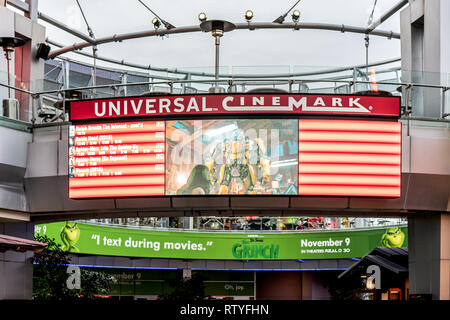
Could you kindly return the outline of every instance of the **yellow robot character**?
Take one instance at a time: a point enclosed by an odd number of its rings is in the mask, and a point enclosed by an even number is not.
[[[265,157],[266,150],[261,139],[256,139],[256,143],[243,135],[236,130],[232,140],[226,139],[222,142],[223,158],[225,163],[221,165],[219,172],[219,177],[217,181],[220,186],[217,194],[241,193],[256,194],[255,187],[257,180],[254,166],[250,164],[251,152],[255,146],[257,159],[256,165],[258,169],[262,169],[262,177],[261,182],[265,184],[270,182],[270,160]],[[215,163],[212,157],[206,161],[206,165],[210,168],[211,175],[214,175],[214,171]],[[242,185],[236,184],[240,180]],[[216,152],[214,147],[212,155]]]

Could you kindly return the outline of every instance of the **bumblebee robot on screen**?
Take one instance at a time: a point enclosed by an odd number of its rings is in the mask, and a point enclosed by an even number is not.
[[[177,194],[209,194],[212,192],[218,194],[255,194],[262,193],[270,184],[270,160],[267,156],[267,151],[262,140],[258,138],[251,140],[248,136],[244,136],[239,130],[233,132],[231,139],[225,139],[221,142],[216,140],[212,145],[210,154],[204,165],[196,165],[192,170],[186,184],[178,190]],[[217,174],[216,170],[217,163],[216,159],[220,152],[222,152],[222,163]],[[256,156],[256,162],[252,165],[250,160],[252,156]],[[214,186],[218,186],[218,190],[214,190]]]

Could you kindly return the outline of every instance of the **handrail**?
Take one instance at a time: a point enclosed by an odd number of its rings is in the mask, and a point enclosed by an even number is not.
[[[223,79],[215,80],[211,79],[206,80],[202,79],[190,80],[153,81],[147,82],[119,83],[71,88],[50,90],[37,92],[33,94],[38,95],[56,93],[62,93],[67,91],[80,90],[86,90],[108,88],[112,89],[119,87],[125,87],[141,85],[151,85],[166,84],[170,86],[177,83],[181,84],[190,83],[201,83],[208,84],[223,83],[229,85],[243,83],[247,84],[250,82],[260,82],[269,81],[274,84],[274,80],[264,78],[260,79],[252,78],[244,78],[240,79]],[[327,82],[346,83],[350,85],[359,84],[369,84],[373,83],[372,81],[360,80],[348,80],[326,79],[327,78],[319,79],[302,79],[278,78],[275,81],[280,84],[285,82],[286,84],[293,83],[291,84],[310,82]],[[392,85],[412,87],[437,88],[446,91],[450,89],[450,87],[441,85],[425,84],[409,82],[391,82],[379,81],[376,85]],[[4,84],[0,84],[1,85],[6,86]]]
[[[223,79],[215,80],[211,79],[195,80],[181,80],[175,79],[171,80],[125,83],[120,83],[81,87],[38,91],[34,92],[2,83],[0,83],[0,87],[4,87],[28,94],[34,99],[38,98],[42,95],[48,95],[57,93],[62,94],[68,91],[78,90],[80,91],[107,88],[116,90],[120,87],[126,87],[148,85],[166,85],[170,88],[172,92],[167,92],[167,95],[173,94],[173,84],[191,84],[195,83],[202,84],[224,84],[229,88],[236,85],[255,85],[268,84],[289,85],[290,94],[293,84],[318,83],[328,83],[326,82],[348,84],[350,88],[356,84],[371,84],[371,81],[361,80],[340,80],[335,78],[329,79],[325,78],[319,79],[305,79],[279,78],[275,79],[259,78],[243,78],[241,79]],[[376,85],[389,85],[405,87],[406,89],[410,89],[414,87],[441,89],[443,93],[447,92],[450,88],[449,86],[409,82],[379,81]],[[446,119],[448,115],[444,113],[445,107],[443,103],[441,118],[414,117],[409,113],[400,118],[406,120],[429,121],[434,121],[450,123],[450,119]],[[37,125],[40,126],[47,126],[50,124]],[[35,110],[33,106],[33,112]]]
[[[144,82],[122,83],[118,83],[92,86],[78,87],[33,92],[26,90],[2,83],[0,85],[1,86],[33,95],[40,95],[54,93],[61,93],[76,90],[88,90],[95,89],[124,87],[142,85],[152,85],[163,84],[172,85],[176,83],[182,84],[187,83],[202,83],[207,84],[224,83],[228,85],[243,83],[247,84],[250,82],[262,82],[267,81],[274,84],[274,80],[263,78],[259,79],[255,78],[239,78],[237,79],[221,79],[217,80],[209,79],[197,79],[181,80],[175,79],[168,81],[152,81]],[[372,81],[360,80],[341,80],[332,78],[328,79],[327,78],[315,79],[305,79],[277,78],[275,81],[279,84],[285,83],[287,84],[291,83],[292,84],[310,82],[327,82],[346,83],[350,85],[359,84],[372,84]],[[408,82],[394,82],[378,81],[377,85],[392,85],[412,87],[418,87],[442,89],[444,92],[450,90],[449,86]]]
[[[140,226],[124,224],[117,224],[94,222],[87,220],[76,220],[76,222],[92,225],[126,229],[138,229],[152,231],[178,232],[180,233],[187,232],[210,233],[226,233],[230,234],[234,233],[237,234],[244,233],[265,234],[269,233],[272,234],[301,233],[303,234],[308,233],[333,232],[363,231],[381,229],[385,229],[389,227],[398,227],[407,226],[407,222],[399,222],[392,224],[387,224],[382,226],[364,227],[336,228],[309,228],[298,230],[251,230],[247,229],[241,230],[207,229],[199,228],[195,228],[191,229],[185,228],[163,227]],[[220,218],[226,218],[225,216]]]

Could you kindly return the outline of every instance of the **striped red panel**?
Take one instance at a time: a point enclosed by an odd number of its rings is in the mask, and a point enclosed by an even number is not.
[[[75,125],[72,131],[73,135],[71,141],[74,145],[69,147],[69,198],[131,197],[164,195],[165,173],[165,121],[142,121],[140,122],[129,122],[106,124]]]
[[[385,121],[328,120],[301,119],[299,123],[299,195],[338,196],[399,197],[401,192],[401,123]]]

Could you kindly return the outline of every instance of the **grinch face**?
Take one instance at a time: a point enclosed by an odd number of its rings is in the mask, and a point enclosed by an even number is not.
[[[78,240],[80,235],[80,231],[78,227],[77,223],[71,222],[67,222],[63,230],[68,241],[72,244],[76,243]]]
[[[76,222],[66,222],[65,226],[62,229],[60,235],[61,239],[63,243],[62,249],[66,251],[77,252],[78,252],[78,250],[75,245],[79,239],[80,235],[80,231]]]
[[[385,234],[382,237],[381,242],[383,246],[388,247],[400,247],[402,246],[404,241],[405,235],[401,229],[397,227],[395,228],[391,228],[387,229]]]

